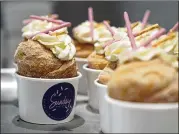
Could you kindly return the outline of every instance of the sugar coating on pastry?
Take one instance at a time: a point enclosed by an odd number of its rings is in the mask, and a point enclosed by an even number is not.
[[[48,49],[43,45],[36,41],[30,40],[29,38],[29,40],[22,42],[21,42],[17,48],[15,55],[15,63],[17,64],[18,68],[18,69],[17,73],[24,76],[38,78],[69,78],[77,76],[77,72],[75,60],[74,59],[66,61],[63,61],[59,59],[53,54],[51,50]]]
[[[176,69],[175,68],[159,59],[152,59],[154,60],[140,62],[142,61],[136,61],[126,64],[122,65],[118,68],[116,70],[112,75],[111,79],[108,84],[108,93],[110,97],[119,100],[129,101],[136,102],[146,102],[144,101],[151,102],[178,102],[178,84],[175,83],[176,78],[178,82],[178,76],[177,78],[178,73]],[[162,94],[166,94],[166,92],[170,93],[172,94],[168,96],[170,97],[171,95],[173,99],[169,98],[165,98]]]

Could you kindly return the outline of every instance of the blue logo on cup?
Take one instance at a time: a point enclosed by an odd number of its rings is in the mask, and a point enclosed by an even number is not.
[[[54,120],[60,121],[65,119],[69,116],[72,111],[74,105],[75,95],[75,90],[72,84],[64,82],[65,83],[61,83],[54,85],[47,90],[43,97],[42,104],[44,111],[48,117],[49,117]]]

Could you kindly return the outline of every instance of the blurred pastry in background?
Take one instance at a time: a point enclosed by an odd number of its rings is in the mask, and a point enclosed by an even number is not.
[[[107,28],[105,26],[101,21],[100,23],[95,21],[94,22],[93,9],[91,8],[92,7],[88,8],[88,21],[86,21],[80,24],[74,28],[73,29],[73,34],[75,46],[77,51],[76,53],[76,57],[83,58],[87,58],[94,50],[94,44],[99,41],[102,42],[104,42],[110,40],[112,37],[109,31],[105,29]],[[114,30],[117,30],[117,28],[113,27]],[[107,21],[108,23],[110,22],[108,21]]]
[[[141,102],[163,103],[166,102],[178,102],[178,71],[176,64],[178,64],[178,62],[176,58],[171,55],[166,54],[159,50],[157,50],[149,49],[145,56],[141,53],[140,55],[138,50],[138,52],[134,52],[133,56],[133,60],[127,61],[120,65],[120,67],[116,69],[113,73],[111,78],[109,81],[108,86],[109,92],[109,96],[115,99],[124,100],[124,101]],[[143,57],[149,57],[150,54],[150,58],[148,60]],[[166,59],[171,59],[167,61],[166,60]]]
[[[16,51],[15,54],[15,64],[16,62],[18,68],[17,73],[24,76],[38,78],[69,78],[77,76],[77,70],[76,63],[74,57],[76,50],[71,38],[68,34],[67,27],[71,26],[71,22],[65,22],[61,20],[51,19],[44,17],[31,15],[30,18],[33,18],[32,22],[28,23],[27,25],[23,27],[23,32],[22,36],[26,38],[26,40],[21,42],[18,46]]]
[[[90,56],[89,54],[88,60],[88,64],[89,68],[93,69],[102,70],[104,69],[109,62],[110,61],[109,59],[105,57],[107,48],[107,46],[111,45],[111,47],[113,43],[113,45],[117,45],[117,42],[120,40],[125,40],[127,36],[126,32],[120,31],[116,28],[115,30],[115,28],[110,26],[108,22],[107,24],[107,21],[103,21],[104,25],[106,26],[106,30],[105,31],[110,33],[110,38],[107,39],[109,40],[104,40],[103,38],[99,38],[102,39],[98,41],[94,44],[95,50]],[[107,53],[109,53],[108,51]],[[116,52],[117,54],[117,51]]]
[[[116,42],[108,45],[107,46],[104,50],[105,50],[105,56],[108,61],[109,61],[108,63],[116,66],[116,68],[112,67],[114,68],[109,68],[109,66],[106,66],[105,68],[100,74],[98,78],[100,83],[103,84],[107,84],[111,76],[111,74],[115,69],[120,66],[120,57],[119,55],[127,50],[131,51],[135,48],[139,48],[142,45],[154,35],[158,34],[159,33],[158,37],[155,36],[155,39],[156,38],[160,37],[165,31],[162,30],[162,33],[160,33],[161,27],[157,24],[154,24],[140,31],[139,33],[134,39],[136,43],[136,46],[132,45],[128,36],[130,34],[124,33],[123,34],[123,38],[119,38],[122,37],[120,32],[115,35],[115,38],[119,40],[119,41]],[[116,63],[118,65],[115,65]]]
[[[169,30],[169,33],[164,35],[157,39],[152,42],[152,47],[157,47],[163,49],[165,49],[163,50],[170,54],[178,55],[178,22],[177,22],[172,29]]]
[[[119,54],[126,49],[130,48],[130,42],[127,34],[127,30],[126,27],[121,27],[117,28],[117,30],[113,27],[112,27],[105,21],[103,21],[104,24],[109,32],[107,33],[111,34],[110,38],[107,38],[109,39],[104,41],[99,40],[94,44],[95,50],[88,58],[88,62],[89,68],[100,70],[103,70],[109,62],[115,62],[118,60],[117,55]],[[147,23],[148,19],[150,15],[150,11],[148,10],[147,10],[144,15],[143,20],[142,22],[139,21],[131,24],[131,28],[133,32],[133,33],[137,33],[136,36],[142,35],[145,37],[137,39],[138,40],[140,40],[149,35],[149,33],[153,32],[159,28],[159,26],[157,23],[155,26],[151,27],[146,30],[142,32],[139,32],[145,28],[149,27],[149,25]]]

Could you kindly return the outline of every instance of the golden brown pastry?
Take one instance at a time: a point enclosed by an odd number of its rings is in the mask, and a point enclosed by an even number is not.
[[[174,102],[178,100],[178,83],[179,85],[178,80],[178,75],[174,75],[176,76],[173,82],[168,86],[159,92],[157,93],[145,100],[145,102],[155,102],[153,103],[160,102]]]
[[[107,85],[107,84],[111,78],[112,73],[113,73],[118,66],[119,64],[116,62],[110,62],[102,71],[99,75],[98,78],[98,82],[102,84]]]
[[[93,53],[89,55],[88,60],[88,67],[92,69],[101,70],[103,70],[109,62],[110,61],[106,60],[105,56],[103,55],[96,54],[96,52],[93,52]]]
[[[178,102],[178,71],[173,67],[162,60],[158,58],[152,60],[148,61],[136,61],[126,64],[120,65],[112,75],[111,79],[108,84],[108,89],[109,96],[115,99],[127,101],[138,102],[164,103],[165,102]]]
[[[85,43],[79,43],[78,41],[74,40],[74,42],[76,49],[76,55],[74,56],[81,58],[87,58],[94,50],[94,45],[93,44]]]
[[[18,47],[15,54],[15,63],[17,64],[18,68],[18,69],[17,73],[24,76],[38,78],[69,78],[77,76],[77,72],[75,60],[74,59],[67,61],[63,61],[57,58],[50,50],[46,48],[38,42],[29,39],[29,40],[21,42]]]

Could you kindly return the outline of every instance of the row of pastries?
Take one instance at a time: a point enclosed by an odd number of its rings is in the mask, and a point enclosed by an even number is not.
[[[17,74],[24,77],[35,78],[39,80],[50,79],[66,81],[68,82],[70,78],[77,78],[82,72],[82,79],[87,79],[88,85],[84,85],[89,89],[89,83],[93,85],[96,78],[98,83],[106,87],[106,95],[111,98],[119,102],[121,101],[133,103],[151,104],[171,104],[178,103],[178,26],[178,22],[168,31],[158,23],[152,24],[148,22],[150,14],[149,10],[146,11],[142,20],[131,23],[128,13],[124,11],[124,18],[125,26],[110,26],[110,20],[105,20],[102,22],[96,22],[94,19],[93,10],[90,6],[88,10],[88,20],[74,27],[72,31],[73,35],[71,38],[68,32],[68,29],[72,24],[58,18],[58,15],[54,14],[44,16],[30,15],[29,19],[23,21],[24,25],[22,29],[22,41],[17,48],[14,57],[15,64],[17,65]],[[86,62],[86,68],[91,70],[90,75],[92,75],[95,71],[99,72],[96,77],[87,77],[85,72],[82,71],[80,66],[84,66],[79,63],[79,59]],[[88,89],[90,94],[97,94],[94,90]],[[88,95],[90,100],[95,100],[95,97]],[[104,95],[102,99],[106,99]]]

